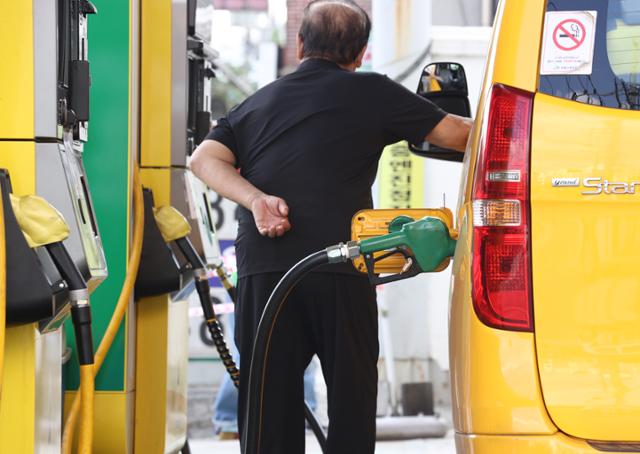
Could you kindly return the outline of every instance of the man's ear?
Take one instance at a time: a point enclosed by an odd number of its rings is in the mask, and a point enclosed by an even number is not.
[[[298,60],[300,61],[303,59],[304,51],[304,44],[300,35],[298,35],[297,38],[297,42],[296,55]]]
[[[360,68],[362,65],[363,60],[367,50],[367,46],[366,44],[359,54],[356,59],[356,68]]]

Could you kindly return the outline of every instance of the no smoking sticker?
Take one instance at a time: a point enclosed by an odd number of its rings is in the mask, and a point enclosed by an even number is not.
[[[580,20],[572,19],[567,19],[558,24],[555,28],[553,34],[554,45],[560,50],[569,51],[577,49],[584,44],[586,37],[586,29],[584,25]]]
[[[541,70],[541,75],[588,75],[592,73],[597,11],[564,11],[560,12],[547,12],[545,18],[545,24],[542,53]]]

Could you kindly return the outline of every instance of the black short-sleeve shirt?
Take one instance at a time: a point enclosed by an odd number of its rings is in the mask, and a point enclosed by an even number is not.
[[[259,235],[250,211],[240,207],[239,229],[236,244],[239,277],[260,273],[285,271],[306,255],[350,239],[350,222],[356,211],[372,207],[371,187],[376,176],[378,161],[385,146],[403,140],[419,143],[447,114],[434,105],[380,74],[348,71],[329,61],[321,59],[311,59],[303,62],[296,71],[266,86],[231,110],[225,118],[221,118],[206,138],[226,145],[234,154],[242,176],[263,192],[283,198],[289,204],[292,229],[282,237],[273,239]],[[331,272],[357,273],[350,263],[330,267]]]

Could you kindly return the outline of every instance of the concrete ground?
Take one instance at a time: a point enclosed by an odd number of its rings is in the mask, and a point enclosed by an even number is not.
[[[455,454],[455,446],[453,438],[450,434],[447,438],[439,439],[417,440],[397,442],[378,442],[376,446],[376,454]],[[240,454],[239,445],[237,441],[219,441],[204,439],[190,441],[190,447],[193,454]],[[307,454],[321,454],[321,451],[313,435],[307,436]]]

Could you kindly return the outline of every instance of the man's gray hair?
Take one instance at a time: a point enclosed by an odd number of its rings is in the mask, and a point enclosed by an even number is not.
[[[339,64],[350,64],[356,61],[358,56],[367,43],[371,29],[371,22],[367,13],[356,3],[352,0],[314,0],[309,3],[304,11],[299,36],[303,44],[303,58],[324,58]]]

